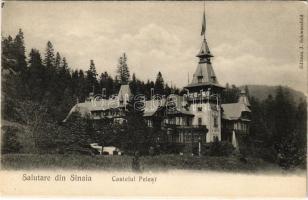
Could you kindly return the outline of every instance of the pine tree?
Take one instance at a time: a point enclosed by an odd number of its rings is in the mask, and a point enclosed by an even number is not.
[[[66,88],[68,87],[68,83],[70,80],[69,72],[66,71],[68,67],[66,61],[64,57],[63,59],[65,63],[62,63],[62,59],[60,54],[58,51],[56,54],[54,70],[52,70],[54,74],[53,79],[54,90],[52,91],[52,95],[55,96],[55,102],[56,100],[57,104],[60,104],[63,98],[63,93],[65,89]],[[62,113],[59,113],[56,115],[60,114]],[[63,67],[64,64],[64,69]],[[65,97],[68,98],[70,97]]]
[[[63,92],[63,88],[65,88],[70,87],[71,89],[71,87],[69,83],[70,83],[71,79],[71,77],[68,65],[65,57],[64,56],[61,62],[59,62],[59,66],[57,67],[58,69],[58,78],[60,87],[62,90]]]
[[[147,83],[145,83],[144,88],[145,88],[145,92],[144,93],[147,99],[150,99],[151,97],[151,88],[152,90],[155,86],[155,83],[153,81],[147,80]]]
[[[46,67],[46,80],[45,80],[47,85],[44,99],[45,99],[45,103],[50,106],[52,105],[56,105],[58,96],[54,94],[58,93],[55,91],[60,88],[57,87],[58,80],[57,82],[57,77],[55,65],[55,60],[54,49],[52,43],[49,41],[48,41],[46,46],[45,57],[43,62]]]
[[[98,82],[97,79],[97,75],[98,75],[96,71],[95,65],[93,60],[90,60],[90,66],[88,72],[87,70],[87,75],[86,80],[87,78],[87,85],[89,93],[90,91],[95,93],[99,92]]]
[[[71,79],[70,86],[72,89],[73,94],[77,97],[79,96],[78,80],[78,70],[73,70],[75,71],[72,71],[71,75]]]
[[[100,86],[101,89],[105,88],[106,92],[105,94],[107,98],[108,97],[112,94],[113,90],[113,80],[111,76],[106,72],[102,73],[101,72],[100,78],[100,82],[99,80]]]
[[[59,71],[61,66],[61,57],[59,52],[57,52],[56,55],[55,61],[55,65],[56,71]]]
[[[87,82],[85,74],[83,70],[79,70],[78,75],[78,84],[79,94],[77,95],[80,99],[80,101],[84,101],[85,99],[89,94],[88,82]]]
[[[275,122],[274,137],[276,137],[275,141],[280,141],[285,136],[289,134],[294,130],[295,123],[294,119],[295,119],[294,113],[295,115],[293,104],[294,106],[294,103],[290,98],[289,94],[288,94],[284,91],[280,85],[277,89],[275,98],[275,102],[274,109],[272,114],[273,114],[275,118]]]
[[[126,122],[124,125],[124,130],[125,130],[122,137],[122,145],[124,149],[133,153],[138,152],[142,154],[147,154],[151,145],[153,146],[154,144],[154,135],[152,131],[148,128],[144,120],[143,115],[143,111],[136,109],[135,108],[135,101],[132,99],[127,107],[127,111],[125,116]]]
[[[113,87],[112,94],[117,94],[119,91],[121,85],[121,81],[120,81],[118,76],[115,76],[114,83],[113,82]]]
[[[129,85],[130,85],[130,88],[132,92],[132,94],[137,95],[139,93],[140,93],[137,83],[137,79],[135,73],[133,73],[132,78],[132,80]]]
[[[164,94],[164,82],[161,72],[158,72],[157,77],[155,82],[154,91],[155,89],[155,94],[162,95]]]
[[[108,98],[111,94],[112,96],[113,90],[113,89],[115,86],[113,78],[110,76],[109,75],[107,79],[106,94]]]
[[[13,121],[19,118],[15,110],[17,100],[21,98],[19,91],[20,90],[19,86],[23,86],[22,85],[20,78],[16,72],[15,70],[18,68],[17,63],[17,61],[14,55],[13,40],[11,36],[7,36],[9,37],[3,39],[2,41],[1,64],[2,71],[1,76],[2,80],[1,85],[2,86],[1,90],[2,94],[1,98],[2,112],[2,117],[5,119]]]
[[[170,95],[172,91],[171,90],[171,89],[167,83],[165,85],[165,94],[166,96]]]
[[[67,130],[62,136],[62,140],[65,144],[65,151],[80,153],[87,151],[88,151],[88,148],[87,148],[92,141],[91,136],[92,134],[88,127],[89,127],[88,120],[80,115],[78,112],[74,112],[65,124],[65,126]]]
[[[118,77],[120,82],[120,84],[128,84],[129,78],[130,78],[130,74],[127,63],[127,58],[125,53],[122,54],[124,55],[119,58],[119,62],[117,68]]]
[[[273,137],[273,135],[275,132],[275,127],[276,119],[274,115],[275,109],[275,100],[272,95],[269,95],[266,100],[263,101],[262,106],[263,110],[262,113],[263,115],[261,119],[264,119],[264,124],[266,128],[268,136],[271,137]]]
[[[45,81],[46,81],[45,76],[46,71],[45,70],[44,65],[43,67],[41,56],[38,50],[34,49],[32,49],[29,55],[29,78],[28,82],[29,86],[31,89],[31,99],[41,101],[44,95],[44,92],[46,88]]]
[[[15,54],[14,52],[17,61],[18,67],[16,70],[16,71],[20,71],[25,72],[27,67],[26,57],[25,53],[26,49],[25,51],[24,41],[24,37],[23,33],[21,29],[19,29],[19,31],[14,40],[14,48]]]
[[[88,71],[88,77],[90,73],[91,75],[92,76],[96,78],[98,74],[97,74],[94,62],[93,60],[90,60],[90,67]]]
[[[44,63],[47,68],[51,68],[55,67],[55,60],[54,49],[52,43],[49,41],[48,41],[46,46],[46,50],[45,55]]]
[[[2,49],[2,53],[1,60],[2,64],[1,65],[2,69],[13,69],[15,72],[17,69],[17,61],[14,55],[14,51],[13,45],[14,45],[12,37],[10,35],[6,38],[3,38],[2,41],[1,45]]]
[[[63,121],[69,112],[72,107],[76,104],[76,99],[77,97],[73,94],[72,90],[69,86],[65,86],[65,88],[63,92],[62,93],[62,97],[59,101],[58,105],[55,107],[56,111],[55,112],[57,113],[56,118],[57,121]]]

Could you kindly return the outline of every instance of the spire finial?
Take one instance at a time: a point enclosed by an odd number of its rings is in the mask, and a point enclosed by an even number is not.
[[[203,2],[204,10],[204,14],[205,12],[205,0]]]
[[[205,11],[205,0],[203,1],[204,3],[204,7],[203,16],[202,23],[201,36],[203,35],[205,41],[205,34],[206,26]]]

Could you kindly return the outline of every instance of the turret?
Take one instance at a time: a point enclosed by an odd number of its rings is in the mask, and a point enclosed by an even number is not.
[[[220,92],[225,88],[220,85],[219,86],[218,80],[216,76],[211,62],[211,58],[214,57],[211,53],[205,36],[205,29],[206,25],[205,16],[205,12],[203,15],[203,19],[201,35],[203,36],[201,47],[199,53],[195,56],[199,58],[199,60],[195,73],[193,74],[193,78],[191,82],[185,88],[189,90],[190,93],[198,92],[198,94],[201,90],[203,91],[207,91],[210,89],[212,94],[218,94],[222,93]]]
[[[240,93],[239,100],[238,98],[238,103],[244,104],[245,105],[250,108],[251,104],[250,106],[249,100],[244,89],[242,89]]]

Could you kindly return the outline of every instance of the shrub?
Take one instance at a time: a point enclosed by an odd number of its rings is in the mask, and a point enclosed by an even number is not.
[[[179,154],[181,151],[182,153],[185,146],[184,144],[167,143],[166,143],[162,144],[161,144],[159,149],[160,153],[173,154]]]
[[[266,161],[275,163],[277,160],[277,153],[274,149],[269,147],[267,148],[263,147],[265,148],[261,148],[255,149],[254,157],[258,157],[261,158]]]
[[[3,132],[1,146],[1,152],[2,154],[9,153],[16,153],[20,152],[21,148],[22,148],[20,143],[19,142],[17,138],[17,135],[18,129],[13,127],[4,127],[2,128]]]
[[[218,141],[217,137],[214,141],[215,142],[208,143],[210,144],[203,145],[203,155],[218,156],[228,156],[232,154],[234,150],[234,148],[231,143],[230,143],[226,141]]]
[[[278,155],[277,153],[278,160],[278,164],[284,169],[294,168],[302,163],[301,156],[302,153],[298,147],[295,139],[291,137],[289,137],[284,139],[279,145],[277,145],[276,149],[278,149]]]

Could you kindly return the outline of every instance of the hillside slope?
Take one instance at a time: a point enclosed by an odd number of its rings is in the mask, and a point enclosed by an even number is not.
[[[278,86],[259,85],[247,85],[247,86],[249,90],[250,96],[252,96],[260,100],[263,100],[267,98],[270,93],[274,98]],[[283,86],[283,89],[288,91],[293,98],[293,99],[297,104],[300,100],[301,99],[306,99],[306,97],[304,93],[298,91],[286,86]],[[245,87],[246,86],[240,86],[241,89]]]

